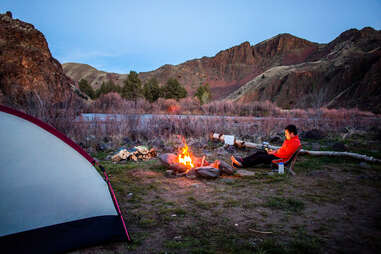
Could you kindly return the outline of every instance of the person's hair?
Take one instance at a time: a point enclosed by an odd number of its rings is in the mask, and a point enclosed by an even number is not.
[[[288,130],[289,133],[294,133],[294,135],[297,135],[297,129],[295,125],[287,125],[289,126],[285,127],[285,130]]]

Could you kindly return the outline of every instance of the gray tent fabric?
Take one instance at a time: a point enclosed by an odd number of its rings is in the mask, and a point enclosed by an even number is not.
[[[108,188],[107,184],[89,161],[81,154],[71,146],[55,135],[28,120],[4,111],[0,107],[0,242],[5,239],[30,231],[39,234],[38,229],[48,229],[54,231],[54,225],[63,225],[86,220],[92,218],[93,228],[97,221],[93,218],[116,218],[119,216]],[[68,237],[70,231],[66,230],[60,235],[55,232],[59,237]],[[114,237],[116,232],[121,232],[121,226],[117,225],[114,232],[110,234]],[[72,249],[78,246],[62,246],[58,253],[63,249]],[[106,240],[107,235],[101,237],[100,241]],[[92,238],[90,233],[84,238]],[[99,223],[107,223],[101,219]],[[112,226],[117,220],[113,219]]]

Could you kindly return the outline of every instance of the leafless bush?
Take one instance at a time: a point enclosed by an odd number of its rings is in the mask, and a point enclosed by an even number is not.
[[[101,141],[105,136],[111,138],[115,144],[120,144],[127,137],[131,140],[143,140],[151,142],[177,134],[187,137],[206,137],[212,132],[230,134],[241,137],[251,137],[255,140],[259,141],[264,138],[268,138],[283,132],[284,127],[290,124],[295,124],[300,131],[307,130],[314,128],[328,130],[332,132],[339,132],[346,128],[360,129],[367,130],[373,127],[378,127],[381,122],[381,118],[374,114],[356,109],[337,109],[319,108],[319,112],[314,109],[297,109],[285,110],[281,109],[269,101],[264,102],[240,103],[229,101],[216,101],[200,106],[196,99],[188,98],[178,101],[171,99],[160,99],[154,103],[150,103],[142,98],[135,101],[129,101],[122,98],[116,93],[111,93],[101,96],[97,101],[93,102],[88,106],[81,101],[76,99],[68,93],[63,101],[52,103],[47,103],[48,99],[43,101],[37,93],[26,94],[25,105],[12,104],[12,106],[38,118],[50,124],[71,138],[76,142],[85,146],[91,146]],[[109,117],[102,120],[86,120],[80,117],[80,112],[108,113]],[[154,115],[143,115],[150,112]]]
[[[86,105],[74,94],[68,91],[64,91],[64,94],[60,94],[60,98],[54,98],[47,95],[43,96],[34,91],[23,93],[23,98],[17,100],[7,99],[5,105],[26,113],[43,121],[67,135],[74,129],[73,123],[75,118],[80,115],[81,112],[85,111]]]

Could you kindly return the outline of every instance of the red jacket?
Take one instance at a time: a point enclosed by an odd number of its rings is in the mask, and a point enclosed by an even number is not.
[[[287,159],[291,157],[292,155],[297,149],[301,144],[299,139],[297,135],[289,140],[286,139],[283,143],[281,147],[274,153],[275,156],[282,159]]]

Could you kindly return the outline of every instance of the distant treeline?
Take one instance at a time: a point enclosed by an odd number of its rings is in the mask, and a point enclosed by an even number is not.
[[[93,100],[97,99],[101,96],[112,92],[116,92],[123,98],[129,100],[136,100],[140,98],[144,98],[151,103],[161,98],[178,100],[187,97],[187,92],[183,85],[179,83],[177,79],[171,78],[162,86],[159,85],[158,81],[154,78],[143,84],[135,71],[130,71],[127,79],[123,81],[123,86],[116,85],[112,80],[102,83],[101,87],[95,90],[90,85],[87,80],[83,79],[79,80],[79,89]],[[210,89],[208,84],[200,85],[196,92],[195,97],[197,97],[202,105],[210,100]]]

